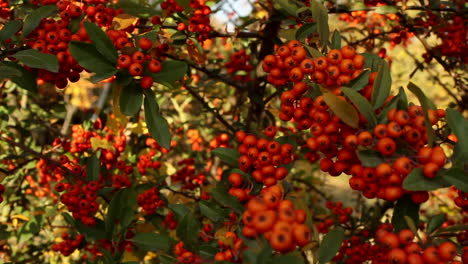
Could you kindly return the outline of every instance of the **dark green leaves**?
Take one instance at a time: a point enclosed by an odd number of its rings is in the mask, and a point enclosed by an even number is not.
[[[0,64],[0,78],[4,78],[19,77],[22,75],[22,72],[14,67],[3,64]]]
[[[321,2],[315,0],[311,1],[310,6],[312,14],[313,20],[317,23],[320,40],[322,47],[324,47],[328,44],[330,29],[329,31],[328,18],[328,12]]]
[[[213,189],[212,188],[211,193],[214,199],[222,205],[230,208],[234,210],[238,213],[242,213],[243,212],[245,208],[244,207],[239,201],[236,197],[232,196],[229,194],[227,189],[221,187],[217,187]]]
[[[123,228],[125,228],[130,224],[133,219],[137,205],[137,193],[134,189],[130,188],[126,188],[118,191],[113,198],[110,203],[105,221],[106,230],[115,230],[116,222],[118,219],[118,225]]]
[[[125,115],[133,115],[137,113],[140,109],[143,102],[143,91],[140,85],[136,84],[135,82],[131,82],[130,85],[123,87],[119,100],[120,102],[120,108],[121,112]]]
[[[177,236],[181,239],[186,243],[194,243],[197,241],[200,229],[201,229],[201,225],[200,223],[193,214],[189,211],[182,218],[179,222],[176,231]]]
[[[86,171],[86,177],[88,181],[97,181],[99,180],[100,168],[100,161],[98,155],[98,153],[97,152],[92,155],[92,156],[88,158],[87,162]]]
[[[36,9],[26,16],[23,27],[23,36],[26,37],[39,25],[42,19],[47,17],[51,14],[56,11],[58,11],[58,9],[56,5],[45,5],[47,6],[43,6]]]
[[[375,80],[373,85],[373,89],[371,98],[371,102],[375,109],[380,108],[384,103],[390,93],[391,85],[392,81],[391,78],[390,69],[388,64],[384,59],[379,68],[378,73]]]
[[[340,49],[341,47],[341,36],[338,30],[335,29],[335,31],[333,33],[330,47],[333,49]]]
[[[363,166],[368,167],[376,167],[382,163],[384,162],[379,152],[371,149],[367,150],[360,150],[356,152],[357,155]]]
[[[131,239],[128,240],[131,241],[138,247],[144,250],[151,251],[155,251],[159,250],[168,251],[172,242],[172,240],[169,236],[153,233],[138,233]]]
[[[88,21],[84,21],[84,26],[90,38],[98,51],[106,58],[115,65],[117,63],[118,55],[116,47],[114,45],[105,32],[104,32],[95,24]]]
[[[175,82],[181,79],[186,73],[188,69],[188,67],[186,63],[181,61],[169,60],[162,62],[162,68],[160,72],[154,74],[153,72],[151,75],[155,82],[161,83],[161,84],[170,86]]]
[[[15,83],[22,88],[31,92],[37,93],[37,85],[36,78],[35,74],[32,73],[23,67],[14,62],[8,61],[2,61],[0,65],[5,66],[9,68],[17,70],[13,71],[13,75],[8,77],[11,81]],[[20,76],[16,76],[16,72],[17,71],[20,72]]]
[[[440,177],[435,177],[437,178],[430,179],[424,176],[422,169],[422,167],[413,169],[411,173],[404,179],[403,184],[403,188],[407,190],[414,191],[428,191],[451,186],[450,184]]]
[[[20,30],[22,24],[20,20],[12,20],[5,24],[1,30],[0,31],[0,41],[2,41],[2,42],[10,38],[17,32]]]
[[[468,159],[468,120],[465,119],[462,114],[454,109],[446,109],[446,121],[452,132],[457,138],[457,144],[461,152],[458,156],[457,159],[461,161]]]
[[[347,84],[347,86],[354,90],[358,91],[362,89],[367,85],[369,81],[369,77],[371,73],[371,71],[369,70],[364,70],[361,74],[352,80]]]
[[[237,166],[238,162],[238,160],[240,156],[239,152],[235,149],[229,148],[217,148],[212,151],[212,152],[215,156],[219,157],[222,161],[232,166]]]
[[[400,230],[409,228],[407,221],[404,216],[407,216],[412,219],[415,225],[418,225],[419,219],[419,209],[420,205],[413,203],[410,195],[406,195],[397,201],[393,214],[392,219],[392,223],[394,226],[396,231],[400,231]]]
[[[450,184],[453,185],[457,188],[464,192],[468,192],[468,176],[466,172],[465,172],[463,168],[455,167],[453,167],[442,173],[442,178]]]
[[[163,147],[170,150],[171,136],[168,123],[166,119],[160,115],[159,111],[159,107],[155,99],[155,94],[151,91],[147,91],[146,96],[145,94],[144,104],[145,120],[147,124],[149,132],[154,139]]]
[[[314,32],[316,32],[317,28],[316,24],[314,23],[306,23],[297,30],[295,36],[296,40],[302,41],[303,40],[311,33]]]
[[[117,70],[113,63],[102,54],[98,50],[94,44],[82,42],[75,41],[71,41],[69,45],[70,52],[73,57],[78,63],[80,65],[86,69],[95,73],[98,77],[93,78],[97,81],[108,78],[114,75],[117,71]]]
[[[226,218],[227,214],[226,216],[224,209],[221,208],[221,207],[214,203],[206,201],[200,201],[199,204],[199,208],[201,213],[208,218],[213,221],[217,222],[222,220]]]
[[[346,87],[342,87],[341,89],[342,91],[358,109],[359,111],[365,118],[371,126],[371,127],[375,127],[377,124],[377,118],[372,107],[366,98],[361,95],[361,94],[354,90]]]
[[[444,213],[440,214],[439,214],[432,217],[431,218],[428,223],[427,228],[427,234],[431,234],[440,227],[442,226],[442,225],[446,220],[446,214]]]
[[[29,49],[27,50],[19,51],[12,56],[17,59],[24,64],[30,67],[35,68],[43,69],[47,70],[51,72],[57,73],[59,68],[59,64],[56,56],[50,54],[46,54],[34,49]]]
[[[424,111],[424,116],[427,133],[428,143],[428,145],[432,147],[434,143],[435,139],[435,134],[431,124],[429,118],[427,110],[430,109],[435,110],[436,108],[434,104],[429,100],[419,87],[414,84],[411,81],[408,85],[408,89],[414,94],[415,94],[418,99],[419,100]]]
[[[343,228],[339,227],[335,227],[335,228],[328,232],[323,239],[319,249],[318,252],[319,263],[326,263],[330,261],[337,253],[340,248],[345,237],[345,232]]]

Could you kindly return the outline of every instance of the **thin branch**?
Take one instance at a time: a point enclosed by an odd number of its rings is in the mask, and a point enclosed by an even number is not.
[[[185,85],[186,90],[197,100],[202,104],[202,106],[215,116],[216,119],[218,120],[231,131],[234,132],[236,131],[234,127],[227,122],[219,113],[217,110],[209,106],[209,104],[205,101],[203,97],[202,97],[195,91],[191,87],[187,85],[186,87]]]
[[[173,193],[178,194],[193,200],[197,201],[197,202],[201,200],[202,199],[193,196],[187,193],[171,189],[170,187],[166,186],[165,189],[166,189]]]
[[[296,181],[301,183],[305,185],[310,189],[314,191],[320,195],[323,199],[327,200],[330,198],[328,197],[327,197],[325,193],[320,190],[309,182],[305,180],[298,178],[293,178],[293,181]]]

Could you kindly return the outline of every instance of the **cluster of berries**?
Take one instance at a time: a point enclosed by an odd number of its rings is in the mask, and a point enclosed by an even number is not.
[[[156,187],[152,187],[154,188],[149,189],[142,193],[137,196],[137,202],[139,206],[143,209],[146,214],[154,214],[157,208],[161,208],[164,207],[165,203],[164,201],[160,199],[158,190]]]
[[[249,200],[246,205],[247,210],[243,213],[242,220],[244,226],[242,230],[243,235],[250,238],[255,238],[261,234],[267,239],[274,250],[282,253],[294,250],[297,246],[302,247],[308,244],[311,240],[311,230],[305,223],[307,215],[304,210],[294,208],[294,204],[289,200],[283,199],[283,193],[282,189],[279,185],[275,185],[262,189],[261,194]]]

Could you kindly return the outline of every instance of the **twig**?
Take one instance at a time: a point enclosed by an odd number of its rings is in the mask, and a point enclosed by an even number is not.
[[[166,189],[173,193],[178,194],[191,199],[197,201],[197,202],[201,200],[202,199],[193,196],[184,192],[174,190],[167,186],[164,188]]]
[[[236,131],[234,127],[227,122],[219,113],[217,110],[209,106],[209,104],[195,91],[189,86],[187,86],[189,85],[185,86],[186,90],[197,100],[202,104],[202,106],[215,116],[215,118],[219,120],[223,125],[231,131],[234,132]]]
[[[296,181],[301,183],[305,185],[310,189],[314,191],[320,195],[323,199],[327,200],[329,199],[324,192],[323,192],[309,182],[305,180],[298,178],[293,178],[293,181]]]

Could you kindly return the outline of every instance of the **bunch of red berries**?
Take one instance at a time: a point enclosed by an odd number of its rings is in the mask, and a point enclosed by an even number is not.
[[[158,190],[156,187],[152,187],[154,188],[149,189],[142,193],[137,196],[137,201],[139,206],[142,207],[146,214],[154,214],[157,208],[161,208],[165,205],[164,201],[160,199]]]
[[[84,241],[84,236],[80,234],[78,235],[73,239],[71,239],[69,234],[67,233],[62,233],[61,237],[63,240],[62,242],[53,244],[51,247],[52,251],[60,252],[62,255],[67,256],[71,255],[75,250],[80,248],[82,245]]]

